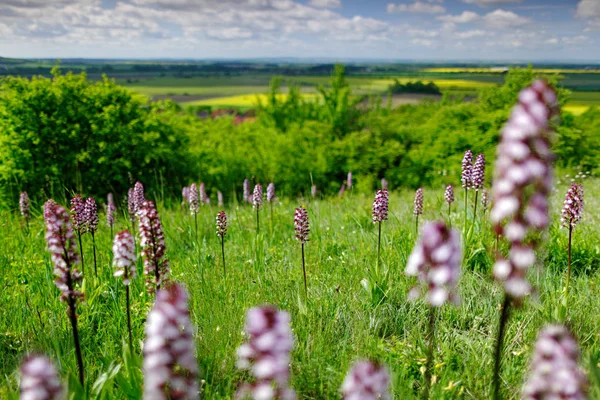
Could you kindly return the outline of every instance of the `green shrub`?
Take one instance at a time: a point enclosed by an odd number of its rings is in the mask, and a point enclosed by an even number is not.
[[[0,170],[1,200],[4,205],[14,205],[18,198],[18,191],[25,190],[41,200],[51,196],[61,199],[68,196],[68,192],[74,190],[90,195],[103,196],[111,190],[117,195],[123,194],[134,179],[151,186],[160,181],[162,191],[178,187],[189,173],[188,138],[178,120],[173,103],[150,103],[146,97],[135,94],[107,79],[94,83],[87,80],[85,75],[62,75],[56,67],[51,78],[36,77],[30,80],[23,78],[6,78],[0,86]]]

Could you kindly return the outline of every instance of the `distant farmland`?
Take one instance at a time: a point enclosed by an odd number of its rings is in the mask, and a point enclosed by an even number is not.
[[[185,106],[210,106],[218,108],[235,108],[244,109],[253,108],[259,98],[263,98],[268,89],[270,77],[261,75],[250,75],[230,77],[196,77],[190,78],[160,77],[142,78],[135,80],[119,80],[122,84],[133,90],[157,100],[169,98]],[[460,72],[454,73],[446,72],[444,78],[435,78],[426,73],[419,77],[391,77],[379,78],[366,76],[362,77],[351,76],[347,79],[356,95],[380,95],[386,98],[388,88],[396,79],[401,83],[413,82],[419,80],[426,82],[434,82],[441,90],[455,96],[474,97],[479,89],[493,87],[501,83],[504,78],[499,73],[491,79],[476,72],[472,72],[471,80],[460,68]],[[317,87],[328,84],[329,76],[295,76],[284,78],[283,94],[287,91],[286,83],[299,85],[304,96],[309,100],[317,99]],[[587,91],[575,90],[565,109],[577,115],[581,114],[593,106],[600,106],[600,91]],[[571,77],[570,82],[581,87],[600,87],[600,74],[593,74],[593,79],[584,79],[582,72],[577,72],[577,76]],[[422,96],[403,95],[401,99],[394,97],[393,106],[420,101]],[[435,76],[442,72],[436,71]]]

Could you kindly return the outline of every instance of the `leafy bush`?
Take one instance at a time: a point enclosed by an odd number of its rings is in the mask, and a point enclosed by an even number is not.
[[[171,103],[150,103],[146,97],[135,94],[107,79],[94,83],[87,80],[85,75],[62,75],[56,67],[51,78],[8,78],[0,85],[0,179],[2,203],[15,204],[20,190],[25,190],[43,200],[49,196],[61,198],[67,195],[66,191],[75,190],[91,195],[104,196],[109,190],[122,195],[134,179],[149,184],[160,181],[164,190],[178,186],[189,173],[188,138],[178,121],[175,105]]]
[[[343,67],[337,66],[328,86],[319,87],[320,99],[310,101],[302,97],[298,86],[290,85],[287,95],[282,95],[280,78],[273,79],[266,101],[257,104],[257,122],[236,123],[231,117],[201,119],[195,116],[196,109],[186,113],[172,103],[153,103],[118,86],[108,79],[93,84],[83,75],[62,75],[55,71],[53,79],[35,78],[31,80],[10,77],[0,87],[0,176],[2,201],[14,204],[21,189],[42,197],[63,195],[71,189],[103,197],[108,190],[123,195],[133,179],[139,179],[149,186],[179,194],[179,188],[193,180],[205,182],[213,198],[218,188],[227,198],[240,197],[241,182],[246,178],[263,183],[274,181],[281,195],[308,194],[313,183],[325,194],[337,193],[349,170],[354,173],[355,191],[370,192],[384,176],[393,188],[402,187],[436,186],[459,182],[462,155],[468,149],[485,154],[488,161],[487,176],[489,181],[499,135],[520,90],[537,77],[531,68],[511,70],[506,76],[506,83],[498,88],[482,90],[476,100],[468,103],[445,95],[441,101],[428,100],[416,105],[404,105],[393,110],[376,102],[363,107],[361,96],[354,96],[345,78]],[[558,167],[594,169],[600,164],[600,110],[591,110],[579,117],[563,112],[555,146]],[[559,90],[559,101],[565,103],[569,91]],[[547,77],[552,84],[557,84],[557,77]]]
[[[424,83],[419,80],[415,82],[408,82],[405,84],[400,83],[396,78],[395,82],[389,86],[389,92],[393,94],[435,94],[440,95],[441,91],[437,85],[433,82]]]

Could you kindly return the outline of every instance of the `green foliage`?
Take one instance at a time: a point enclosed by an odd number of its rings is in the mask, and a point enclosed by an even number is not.
[[[356,106],[362,99],[358,97],[352,97],[350,87],[346,80],[344,66],[336,64],[332,75],[329,88],[321,86],[317,89],[323,98],[324,106],[325,119],[331,126],[333,132],[336,136],[341,137],[354,130],[359,129],[360,125],[360,112]]]
[[[289,92],[283,93],[280,78],[273,78],[266,100],[259,100],[256,122],[238,123],[230,117],[199,119],[194,113],[208,110],[197,108],[184,112],[172,103],[149,103],[147,99],[121,88],[108,79],[95,83],[88,82],[84,75],[56,75],[53,79],[35,78],[31,80],[8,78],[0,87],[0,180],[3,204],[14,204],[20,190],[26,190],[35,197],[65,197],[65,191],[77,191],[104,196],[108,190],[122,194],[135,178],[149,185],[174,194],[192,179],[205,182],[214,197],[217,189],[230,198],[246,177],[264,183],[275,181],[279,193],[293,196],[308,192],[314,182],[323,194],[336,194],[348,171],[354,171],[356,192],[370,192],[384,176],[392,187],[436,186],[458,181],[463,153],[468,149],[485,154],[488,164],[487,175],[490,179],[499,135],[520,90],[538,76],[531,68],[510,70],[502,87],[482,90],[476,100],[466,102],[446,94],[439,102],[429,100],[396,108],[382,107],[380,98],[371,99],[366,106],[352,92],[342,66],[336,66],[328,85],[319,87],[320,98],[311,101],[303,98],[297,85],[287,81]],[[578,117],[563,112],[554,147],[559,168],[594,170],[600,163],[600,111],[592,109]],[[564,104],[569,93],[559,89],[559,101]],[[547,77],[555,86],[557,77]]]
[[[558,137],[554,149],[559,161],[559,166],[570,169],[582,168],[586,171],[591,171],[596,169],[600,163],[600,109],[596,108],[591,108],[579,117],[574,117],[568,114],[563,114],[561,124],[558,128]]]
[[[531,69],[514,70],[507,74],[505,85],[495,90],[483,91],[475,102],[466,102],[446,96],[439,102],[429,100],[416,105],[405,105],[394,109],[375,107],[359,112],[340,67],[333,76],[329,89],[322,88],[323,98],[317,102],[302,101],[293,85],[289,97],[281,96],[279,79],[273,81],[268,103],[260,106],[258,116],[260,123],[235,125],[228,119],[198,121],[193,119],[186,121],[192,142],[191,151],[199,166],[200,179],[209,185],[230,192],[233,184],[238,186],[247,177],[261,182],[274,181],[281,192],[291,195],[308,192],[313,182],[325,193],[336,194],[348,171],[354,172],[357,192],[368,192],[377,187],[384,176],[392,187],[436,186],[459,181],[462,157],[467,148],[476,153],[484,153],[488,162],[487,177],[489,182],[500,132],[521,89],[530,84],[536,76]],[[558,167],[581,167],[592,171],[600,162],[600,112],[592,110],[578,118],[564,112],[558,130],[555,147]],[[559,90],[559,100],[564,102],[568,94]],[[359,118],[346,126],[340,122]],[[340,130],[338,124],[344,125],[346,130]]]
[[[188,173],[189,161],[187,154],[188,138],[175,118],[177,108],[171,103],[149,103],[148,99],[119,86],[107,78],[95,83],[88,81],[85,75],[62,74],[55,67],[52,78],[35,77],[30,80],[23,78],[6,78],[0,86],[0,179],[2,202],[12,204],[17,200],[19,191],[24,190],[41,200],[51,196],[62,198],[66,195],[65,190],[75,190],[91,195],[103,196],[109,191],[123,194],[132,180],[138,179],[147,184],[160,181],[166,191],[178,185]]]
[[[433,82],[424,83],[420,80],[413,82],[408,82],[404,84],[400,83],[396,78],[395,82],[389,86],[389,92],[393,94],[442,94],[440,88]]]
[[[300,92],[300,88],[292,82],[288,82],[288,92],[285,96],[281,91],[281,83],[282,81],[280,77],[274,77],[271,81],[267,99],[264,103],[260,97],[257,98],[257,112],[260,117],[261,122],[267,127],[276,129],[282,132],[287,132],[292,124],[302,124],[306,120],[314,118],[318,109],[318,105],[314,103],[303,100]]]

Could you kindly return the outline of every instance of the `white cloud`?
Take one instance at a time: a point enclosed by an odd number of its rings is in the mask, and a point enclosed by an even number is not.
[[[577,6],[576,11],[576,16],[580,18],[588,20],[588,26],[585,31],[590,31],[600,29],[600,0],[580,0]]]
[[[462,39],[468,39],[478,37],[482,37],[487,35],[486,31],[480,30],[469,30],[471,31],[460,32],[456,32],[455,34],[457,38]]]
[[[311,6],[321,8],[337,8],[341,7],[341,0],[311,0],[307,3]]]
[[[564,37],[562,38],[562,42],[568,45],[573,45],[588,42],[590,38],[586,36],[580,35],[581,36],[569,37]]]
[[[494,6],[502,5],[503,4],[517,3],[521,3],[525,0],[460,0],[463,2],[469,4],[473,4],[477,5],[481,7]]]
[[[543,43],[556,46],[557,45],[564,45],[571,46],[590,42],[590,38],[588,36],[581,35],[577,36],[563,37],[560,38],[554,37],[547,40]]]
[[[483,17],[483,21],[486,27],[493,29],[503,30],[505,29],[514,28],[522,26],[531,22],[531,20],[525,17],[520,16],[511,11],[507,11],[500,9],[494,11],[487,14]]]
[[[400,13],[404,12],[413,13],[440,14],[445,12],[446,10],[443,6],[436,4],[432,4],[423,2],[417,0],[416,2],[409,4],[399,4],[389,3],[387,7],[387,13]]]
[[[580,0],[577,6],[576,15],[581,18],[600,18],[600,2],[596,0]]]
[[[439,37],[440,33],[438,31],[432,30],[412,29],[408,29],[407,32],[410,36],[420,37],[429,38]]]
[[[416,38],[411,41],[412,45],[413,44],[420,46],[430,47],[434,45],[434,41],[427,39],[420,38]]]
[[[438,16],[437,19],[442,21],[456,23],[460,24],[464,23],[468,23],[479,19],[479,15],[477,13],[470,11],[464,11],[461,15],[450,15]]]
[[[251,31],[237,27],[226,27],[222,28],[215,28],[207,29],[206,33],[209,37],[217,39],[226,40],[247,39],[252,37],[253,35]]]

